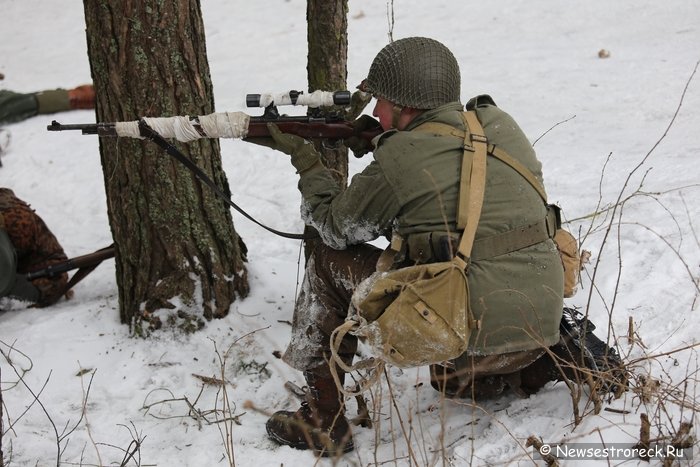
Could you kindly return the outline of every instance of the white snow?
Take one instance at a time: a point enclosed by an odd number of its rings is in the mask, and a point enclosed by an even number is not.
[[[462,68],[462,101],[485,92],[514,117],[533,142],[547,132],[536,144],[550,200],[561,205],[573,231],[593,254],[580,292],[566,303],[587,308],[603,339],[609,326],[627,361],[657,355],[636,365],[637,372],[661,380],[662,398],[630,392],[574,426],[572,400],[564,384],[552,385],[526,400],[509,396],[474,408],[461,401],[444,401],[429,387],[427,370],[389,370],[391,385],[382,384],[380,424],[373,429],[354,428],[356,450],[339,461],[339,465],[533,465],[531,448],[523,447],[532,434],[548,442],[637,442],[642,412],[652,420],[652,432],[677,429],[683,420],[697,425],[698,330],[700,259],[700,168],[700,76],[688,81],[700,58],[700,2],[635,0],[568,2],[549,0],[485,2],[349,0],[348,85],[351,89],[363,79],[375,54],[393,37],[423,35],[442,41],[456,54]],[[289,339],[293,302],[300,283],[300,243],[277,238],[234,213],[235,226],[249,248],[250,297],[234,303],[227,318],[213,321],[191,337],[166,332],[147,340],[133,338],[119,319],[113,261],[106,262],[75,288],[75,298],[46,309],[29,309],[19,302],[2,302],[8,311],[0,312],[0,348],[23,378],[2,358],[3,448],[7,465],[55,465],[60,454],[61,465],[120,465],[134,436],[142,441],[137,457],[124,465],[192,466],[235,465],[332,465],[308,453],[278,446],[265,436],[266,413],[296,407],[298,401],[282,387],[288,379],[303,386],[302,376],[272,355],[284,349]],[[59,238],[69,256],[85,254],[111,243],[97,138],[71,132],[49,133],[44,129],[54,116],[40,116],[6,127],[13,138],[0,170],[0,183],[31,204]],[[217,111],[256,112],[245,108],[245,94],[306,90],[306,3],[300,0],[237,1],[207,0],[202,3]],[[0,3],[0,88],[28,92],[91,82],[81,2],[5,0]],[[284,154],[239,141],[221,140],[222,157],[234,199],[263,222],[285,231],[301,231],[297,175]],[[62,123],[94,123],[93,111],[76,111],[55,116]],[[205,384],[201,376],[227,380],[226,390]],[[630,318],[639,341],[632,346],[626,337]],[[358,172],[369,160],[351,158],[351,172]],[[608,465],[607,461],[579,460],[564,465]],[[625,204],[598,216],[591,213],[613,206],[619,197]],[[237,422],[220,422],[227,407]],[[580,413],[592,411],[584,396],[579,405]],[[283,111],[303,114],[303,109],[290,107]],[[601,49],[609,51],[609,58],[598,58]],[[650,465],[634,460],[624,465]]]

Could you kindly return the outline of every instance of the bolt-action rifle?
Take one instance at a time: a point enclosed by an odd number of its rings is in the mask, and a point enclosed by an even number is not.
[[[165,138],[175,138],[181,141],[190,141],[200,138],[250,138],[270,136],[267,123],[275,123],[282,132],[297,135],[307,139],[318,139],[339,140],[355,137],[369,141],[381,133],[381,129],[358,131],[351,122],[336,114],[325,116],[297,116],[279,115],[277,105],[306,105],[312,108],[334,105],[350,105],[351,95],[349,91],[338,91],[334,92],[316,91],[308,95],[298,91],[290,91],[279,95],[265,94],[247,94],[246,99],[246,107],[265,107],[263,116],[251,116],[241,112],[224,112],[192,117],[143,118],[149,126]],[[149,137],[139,129],[138,122],[126,122],[83,124],[62,124],[54,120],[46,129],[52,131],[79,130],[86,135],[97,135],[101,137]]]
[[[232,201],[216,184],[212,179],[164,138],[174,138],[185,143],[202,138],[243,138],[270,137],[268,124],[274,122],[283,133],[293,134],[309,139],[342,140],[353,137],[370,142],[382,132],[381,128],[366,130],[356,129],[351,122],[337,115],[325,116],[295,116],[280,115],[276,105],[305,105],[313,109],[335,105],[344,106],[350,105],[354,98],[349,91],[338,91],[334,92],[316,91],[308,94],[298,91],[290,91],[282,94],[247,94],[245,104],[249,107],[265,107],[264,115],[257,117],[248,115],[242,112],[225,112],[193,117],[185,116],[151,118],[145,117],[137,121],[87,124],[70,124],[64,125],[54,120],[47,128],[50,131],[79,130],[88,135],[145,138],[152,141],[190,170],[203,182],[211,188],[215,194],[248,219],[267,230],[282,237],[294,239],[308,239],[307,235],[282,232],[269,227],[259,222]],[[360,97],[359,101],[367,102],[365,98]]]
[[[92,253],[72,258],[66,260],[61,262],[55,263],[43,269],[31,272],[26,274],[26,279],[31,280],[42,278],[53,278],[63,273],[76,269],[83,269],[88,268],[93,269],[105,260],[114,257],[114,248],[111,244],[110,246],[96,251]]]

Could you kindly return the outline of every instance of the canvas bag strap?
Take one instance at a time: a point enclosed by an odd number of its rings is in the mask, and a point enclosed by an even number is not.
[[[547,196],[543,186],[531,171],[524,165],[501,148],[489,143],[486,153],[498,159],[512,168],[528,181],[532,187],[536,190],[545,203],[547,202]],[[427,122],[414,129],[423,132],[432,133],[439,136],[450,136],[462,139],[465,137],[464,132],[448,124],[436,122]],[[467,211],[464,211],[464,219],[458,218],[458,227],[461,231],[465,226],[460,220],[465,222]],[[469,169],[466,172],[467,178],[464,177],[465,174],[463,169],[462,180],[468,180]],[[463,166],[464,169],[469,166]]]
[[[474,242],[483,204],[485,190],[486,174],[487,140],[482,127],[474,111],[469,111],[462,114],[466,129],[464,137],[464,152],[460,185],[460,196],[458,206],[458,219],[466,216],[466,224],[463,231],[458,248],[458,253],[463,259],[468,261]],[[469,174],[465,173],[468,168]],[[470,152],[473,156],[469,157]]]
[[[531,171],[520,162],[511,156],[505,151],[494,145],[490,145],[488,151],[491,155],[508,165],[517,172],[530,183],[530,184],[537,192],[545,203],[547,203],[547,196],[543,186]]]

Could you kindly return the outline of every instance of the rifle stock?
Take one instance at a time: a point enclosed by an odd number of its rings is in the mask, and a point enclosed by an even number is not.
[[[314,121],[314,119],[306,119],[311,121],[291,120],[267,120],[259,121],[251,119],[246,138],[255,137],[268,137],[270,134],[267,125],[269,123],[275,123],[282,132],[299,136],[306,139],[316,139],[341,140],[349,138],[354,136],[369,141],[381,133],[381,130],[359,132],[355,130],[350,122],[341,120],[328,123],[324,121]]]
[[[29,281],[41,278],[52,278],[69,271],[76,269],[88,267],[95,267],[105,260],[114,257],[114,245],[110,246],[89,254],[68,259],[64,261],[53,264],[43,269],[31,272],[26,274],[26,277]]]

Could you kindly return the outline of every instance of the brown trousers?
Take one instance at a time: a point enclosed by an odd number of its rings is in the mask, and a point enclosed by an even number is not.
[[[320,367],[326,364],[330,357],[330,336],[334,329],[343,324],[347,316],[352,294],[359,283],[374,273],[381,250],[373,246],[365,244],[351,246],[344,250],[335,250],[318,241],[307,263],[302,286],[296,302],[292,324],[292,337],[283,359],[297,370],[304,371]],[[355,354],[357,347],[357,337],[347,334],[338,352],[349,363]]]
[[[294,368],[301,371],[312,370],[326,365],[330,356],[330,336],[334,329],[343,323],[347,315],[352,295],[358,284],[375,272],[377,261],[381,253],[381,249],[365,244],[352,246],[345,250],[334,250],[319,242],[307,263],[303,282],[295,307],[292,325],[292,337],[283,359]],[[526,351],[475,357],[460,357],[447,376],[462,389],[471,381],[494,375],[518,374],[519,370],[533,363],[545,353],[544,349]],[[357,338],[347,333],[338,352],[347,363],[351,362],[357,348]],[[433,367],[431,371],[433,377],[440,372]]]

